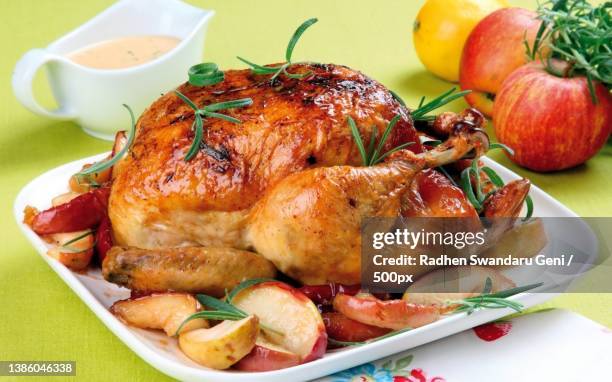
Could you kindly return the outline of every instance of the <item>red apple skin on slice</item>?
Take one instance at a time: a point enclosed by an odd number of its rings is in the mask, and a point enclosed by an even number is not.
[[[322,314],[328,335],[331,338],[339,341],[354,342],[360,342],[365,341],[382,336],[390,332],[390,329],[382,328],[375,326],[369,325],[353,320],[338,312],[326,312]]]
[[[302,363],[311,361],[322,357],[327,347],[327,335],[322,318],[317,308],[311,300],[298,290],[281,282],[271,281],[258,284],[243,290],[233,298],[232,303],[247,313],[256,315],[264,326],[263,330],[270,340],[300,357]],[[269,327],[283,335],[265,329]]]
[[[428,324],[437,320],[440,315],[440,311],[439,307],[406,303],[404,300],[392,300],[382,301],[372,296],[364,297],[339,294],[334,300],[334,309],[351,319],[369,325],[396,330],[407,328],[416,328]]]
[[[302,362],[300,356],[285,349],[269,341],[260,333],[256,341],[255,346],[248,355],[241,359],[238,363],[234,365],[235,369],[243,371],[259,372],[277,370],[299,365]]]

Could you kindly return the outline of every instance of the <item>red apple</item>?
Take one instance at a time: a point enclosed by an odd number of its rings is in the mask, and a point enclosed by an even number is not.
[[[594,85],[597,103],[593,103],[586,77],[563,78],[549,73],[541,62],[533,62],[514,71],[504,82],[495,102],[493,117],[496,135],[499,141],[511,147],[516,154],[510,158],[516,163],[532,170],[544,172],[566,169],[583,163],[596,154],[609,137],[612,127],[612,97],[604,85],[595,81]],[[563,61],[552,60],[552,64],[560,74],[564,72],[566,65]]]
[[[494,99],[499,90],[504,79],[514,70],[527,62],[525,43],[525,37],[531,47],[541,23],[535,12],[521,8],[503,8],[492,13],[479,22],[470,34],[464,46],[460,67],[460,83],[461,89],[472,89],[471,93],[465,96],[467,102],[488,116],[492,116]]]
[[[326,329],[329,337],[339,341],[358,342],[365,341],[382,336],[390,332],[390,329],[382,328],[365,324],[351,319],[338,312],[327,312],[322,314]]]
[[[373,296],[365,296],[361,295],[351,296],[340,294],[335,297],[333,304],[334,309],[351,319],[367,325],[397,330],[403,329],[407,327],[416,328],[428,324],[437,320],[440,315],[440,311],[439,307],[431,305],[423,305],[408,303],[403,300],[380,300]]]
[[[234,365],[235,369],[243,371],[268,371],[277,370],[294,366],[301,364],[300,356],[280,346],[269,341],[261,333],[257,338],[255,345],[251,352]]]
[[[248,313],[256,315],[260,320],[264,334],[273,342],[293,353],[297,354],[303,363],[322,357],[326,350],[327,344],[327,335],[321,315],[313,302],[300,291],[282,282],[271,281],[257,284],[241,291],[231,300],[234,305]]]

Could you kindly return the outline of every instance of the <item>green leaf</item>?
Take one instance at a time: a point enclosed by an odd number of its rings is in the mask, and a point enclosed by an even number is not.
[[[388,360],[388,361],[381,365],[381,368],[387,370],[391,370],[393,363],[393,361],[392,360]]]
[[[209,62],[207,63],[203,63],[192,66],[188,71],[188,81],[191,85],[198,86],[204,86],[213,85],[222,82],[224,79],[224,73],[218,69],[218,66],[214,63]]]
[[[514,156],[514,150],[513,150],[508,146],[504,144],[497,142],[493,143],[490,143],[489,148],[489,150],[497,149],[501,149],[507,152],[510,156]]]
[[[537,288],[543,285],[545,283],[541,282],[539,283],[529,284],[529,285],[512,288],[502,291],[490,294],[491,295],[487,295],[491,297],[505,298],[528,291],[529,290]]]
[[[212,104],[204,106],[202,110],[209,112],[213,112],[227,109],[243,107],[252,105],[253,102],[251,98],[241,98],[243,99],[238,99],[222,102]]]
[[[384,132],[379,141],[378,145],[374,151],[374,152],[370,158],[370,163],[367,165],[372,165],[378,162],[378,158],[379,154],[382,150],[391,132],[401,117],[402,116],[398,114],[390,120]]]
[[[388,156],[396,152],[414,144],[416,142],[408,142],[403,144],[402,144],[386,152],[381,156],[377,159],[376,163],[373,163],[373,165],[381,162]]]
[[[287,47],[285,57],[287,62],[291,62],[291,59],[294,48],[301,36],[307,29],[319,20],[316,18],[310,18],[301,24],[296,30],[290,40]]]
[[[481,168],[481,169],[488,177],[491,182],[497,187],[503,187],[504,183],[500,176],[491,168],[486,166]]]
[[[191,160],[198,153],[199,149],[200,142],[202,141],[203,135],[203,122],[202,118],[199,114],[195,114],[195,118],[192,124],[192,128],[194,131],[194,138],[190,147],[190,148],[186,154],[184,160],[187,161]]]
[[[134,115],[131,109],[128,105],[124,104],[123,105],[128,111],[130,115],[131,119],[131,126],[130,131],[127,142],[123,148],[111,158],[107,160],[95,163],[91,166],[87,168],[82,170],[75,175],[79,176],[83,176],[100,172],[112,166],[120,159],[124,156],[131,147],[134,141],[136,133],[136,123]]]
[[[389,89],[389,91],[394,99],[404,107],[408,107],[407,106],[404,100],[395,92]]]
[[[525,203],[527,207],[527,209],[526,216],[521,220],[525,221],[529,220],[532,216],[533,214],[534,206],[533,201],[530,195],[527,195],[526,199],[525,197]]]
[[[253,279],[245,280],[232,289],[232,291],[226,296],[225,301],[231,304],[234,297],[240,292],[245,289],[258,284],[265,282],[276,281],[275,279],[269,278],[257,278]]]
[[[231,320],[236,321],[245,318],[239,315],[228,312],[220,311],[212,311],[203,311],[197,312],[191,315],[184,320],[180,325],[174,335],[177,336],[180,332],[184,325],[193,320],[198,319],[223,320]]]
[[[402,370],[409,366],[413,359],[413,355],[409,355],[396,361],[395,365],[394,370]]]
[[[482,210],[482,205],[476,197],[473,190],[471,180],[471,175],[472,169],[473,168],[469,167],[464,169],[461,173],[460,184],[463,191],[467,198],[477,211]]]
[[[486,295],[491,293],[492,289],[492,281],[490,277],[487,277],[485,283],[485,285],[481,294]]]
[[[180,98],[196,112],[200,111],[199,110],[199,108],[187,97],[183,94],[177,90],[175,90],[174,93]]]
[[[336,340],[332,338],[328,338],[328,344],[329,344],[337,346],[344,346],[342,347],[351,346],[358,346],[366,344],[366,342],[358,342],[346,341],[342,341]]]
[[[424,99],[423,97],[418,107],[410,113],[414,120],[429,120],[430,118],[426,117],[426,114],[447,104],[470,93],[472,91],[468,90],[463,91],[453,94],[457,88],[451,88],[451,89],[423,105]]]
[[[350,130],[359,151],[362,157],[363,162],[364,166],[368,166],[369,162],[369,158],[368,157],[361,137],[354,120],[349,116],[347,119]]]
[[[212,308],[218,311],[224,312],[228,312],[232,314],[239,315],[243,318],[248,316],[248,314],[240,309],[231,304],[210,296],[203,294],[197,294],[196,299],[203,305],[207,307]]]
[[[205,116],[224,120],[238,124],[242,123],[242,121],[236,118],[223,114],[211,112],[204,112]]]
[[[238,59],[251,67],[253,71],[257,71],[256,75],[257,74],[270,74],[275,73],[279,70],[281,66],[274,67],[262,66],[251,62],[239,56],[237,56]]]

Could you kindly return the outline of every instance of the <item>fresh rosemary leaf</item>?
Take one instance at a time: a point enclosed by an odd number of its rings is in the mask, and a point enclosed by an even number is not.
[[[262,66],[251,62],[239,56],[237,56],[238,59],[249,66],[250,66],[252,71],[257,73],[254,74],[269,74],[276,73],[281,66],[272,67]]]
[[[270,83],[273,83],[280,74],[283,74],[289,78],[300,79],[312,74],[310,72],[299,74],[289,73],[287,69],[293,64],[292,59],[292,53],[297,43],[304,32],[312,25],[319,20],[315,18],[311,18],[302,23],[296,30],[289,41],[285,54],[286,62],[282,65],[271,67],[256,64],[241,57],[237,56],[238,59],[251,67],[252,73],[258,75],[273,74],[270,79]]]
[[[247,106],[250,106],[253,102],[251,98],[244,98],[217,103],[216,103],[205,106],[202,109],[207,112],[213,112],[227,109],[236,108]]]
[[[490,294],[489,296],[492,297],[505,298],[509,297],[525,292],[529,290],[535,289],[543,285],[543,281],[538,283],[530,284],[528,285],[511,288],[506,290]]]
[[[376,127],[372,127],[372,132],[367,151],[354,120],[349,116],[347,119],[351,133],[361,155],[364,166],[372,166],[379,163],[388,156],[395,152],[400,150],[410,145],[414,144],[414,142],[408,142],[395,147],[382,154],[380,154],[393,129],[401,117],[398,113],[390,122],[389,122],[378,143],[375,147],[375,140],[377,135],[376,131]]]
[[[491,182],[497,187],[501,187],[505,184],[504,183],[503,181],[495,171],[489,167],[484,167],[480,168],[488,177]]]
[[[492,281],[490,277],[487,277],[485,283],[485,285],[481,294],[484,295],[490,294],[492,290]]]
[[[174,335],[177,336],[180,332],[183,327],[189,322],[196,319],[200,319],[223,320],[231,320],[236,321],[245,318],[245,317],[239,315],[224,311],[201,311],[193,314],[186,318],[180,325]]]
[[[225,301],[230,304],[235,296],[240,292],[245,289],[250,287],[264,282],[275,281],[274,279],[268,278],[258,278],[254,279],[245,280],[232,289],[230,293],[226,295]]]
[[[83,234],[79,235],[76,237],[61,244],[62,247],[66,247],[88,236],[93,234],[93,231],[89,230],[87,232],[86,230]]]
[[[194,138],[190,147],[184,159],[186,161],[191,160],[199,151],[203,137],[204,117],[223,119],[235,123],[242,123],[239,119],[224,114],[216,113],[216,111],[247,106],[252,104],[252,99],[248,98],[227,101],[208,105],[200,108],[187,97],[179,91],[175,89],[175,94],[185,102],[189,106],[194,110],[194,121],[191,127],[194,132]],[[213,150],[215,149],[205,144],[204,146]]]
[[[366,153],[364,145],[358,129],[353,118],[349,116],[347,119],[348,120],[348,124],[354,140],[362,157],[363,163],[366,167],[369,162],[369,158]]]
[[[476,210],[480,212],[482,209],[482,205],[480,201],[479,201],[474,193],[471,180],[471,174],[473,170],[472,167],[467,167],[461,172],[460,183],[461,187],[469,202],[473,205]]]
[[[194,103],[186,96],[179,91],[177,90],[175,90],[175,94],[188,105],[196,112],[199,110],[198,106]]]
[[[391,90],[389,90],[389,91],[394,99],[403,106],[405,107],[407,106],[404,100],[395,92]]]
[[[526,216],[521,220],[525,221],[529,220],[532,217],[534,208],[533,201],[530,195],[527,195],[525,201],[527,209]]]
[[[388,124],[382,136],[379,141],[378,145],[374,151],[370,159],[370,163],[367,165],[372,165],[378,162],[378,157],[382,150],[391,132],[401,117],[399,114],[394,117],[391,120]]]
[[[208,112],[205,114],[207,117],[211,117],[224,120],[235,123],[240,124],[241,122],[242,121],[238,119],[227,115],[213,112]]]
[[[302,35],[305,31],[307,29],[319,20],[316,18],[311,18],[302,23],[296,30],[290,40],[287,47],[285,57],[287,62],[291,62],[292,54],[296,44]]]
[[[544,2],[538,6],[537,13],[542,22],[535,39],[532,49],[528,49],[528,53],[531,59],[541,58],[549,72],[555,75],[571,77],[582,76],[586,77],[589,89],[593,103],[597,104],[594,81],[598,81],[604,84],[609,90],[612,86],[612,50],[609,45],[612,37],[612,2],[607,1],[595,6],[586,0],[557,0]],[[552,63],[555,58],[565,61],[570,65],[561,73]],[[551,50],[550,57],[544,57],[542,51],[545,46]]]
[[[225,312],[229,312],[229,313],[241,316],[243,318],[248,316],[248,314],[240,309],[229,303],[207,295],[203,294],[197,294],[196,299],[203,305],[207,307],[212,308],[218,311]]]
[[[441,95],[426,103],[424,103],[424,98],[422,98],[420,103],[418,107],[411,112],[412,118],[415,120],[429,120],[432,118],[425,116],[430,112],[443,106],[471,92],[470,90],[465,90],[454,94],[456,88],[452,88]]]
[[[508,146],[504,144],[497,142],[493,143],[490,143],[489,148],[489,150],[497,149],[501,149],[507,152],[510,156],[514,156],[514,150],[512,149]]]
[[[396,152],[414,144],[414,142],[409,142],[402,144],[395,147],[386,152],[378,158],[378,159],[375,164],[382,162],[386,157]]]
[[[328,338],[328,344],[334,345],[337,346],[341,346],[345,347],[348,346],[353,346],[364,345],[368,342],[347,341],[344,341],[336,340],[332,338]]]
[[[224,79],[224,72],[219,70],[217,64],[208,62],[210,63],[203,63],[192,66],[188,71],[188,82],[195,86],[204,86],[213,85],[222,82]]]
[[[203,136],[203,122],[202,118],[199,114],[195,114],[194,121],[192,125],[192,130],[194,130],[194,138],[190,147],[190,148],[186,154],[184,160],[187,161],[191,160],[197,153],[199,149],[199,144],[202,140]]]
[[[130,115],[131,119],[131,127],[127,142],[125,146],[117,153],[113,157],[106,160],[94,163],[93,165],[87,168],[80,171],[76,176],[83,176],[100,172],[112,166],[121,158],[122,158],[131,147],[133,143],[135,136],[136,123],[134,115],[131,109],[128,105],[124,104],[123,105],[128,111]]]

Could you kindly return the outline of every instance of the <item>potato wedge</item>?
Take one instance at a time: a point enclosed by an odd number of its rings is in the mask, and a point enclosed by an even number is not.
[[[238,321],[225,321],[209,329],[198,329],[180,334],[179,339],[179,345],[182,351],[190,358],[196,362],[205,366],[216,369],[227,369],[251,352],[255,345],[259,330],[259,324],[256,316],[252,315]]]
[[[129,325],[145,329],[161,329],[169,336],[174,336],[184,320],[201,309],[201,306],[194,297],[188,294],[180,293],[165,293],[161,294],[154,294],[133,299],[128,299],[115,302],[109,310],[122,321]],[[208,322],[204,319],[195,319],[185,324],[181,330],[181,334],[195,329],[208,328]]]

